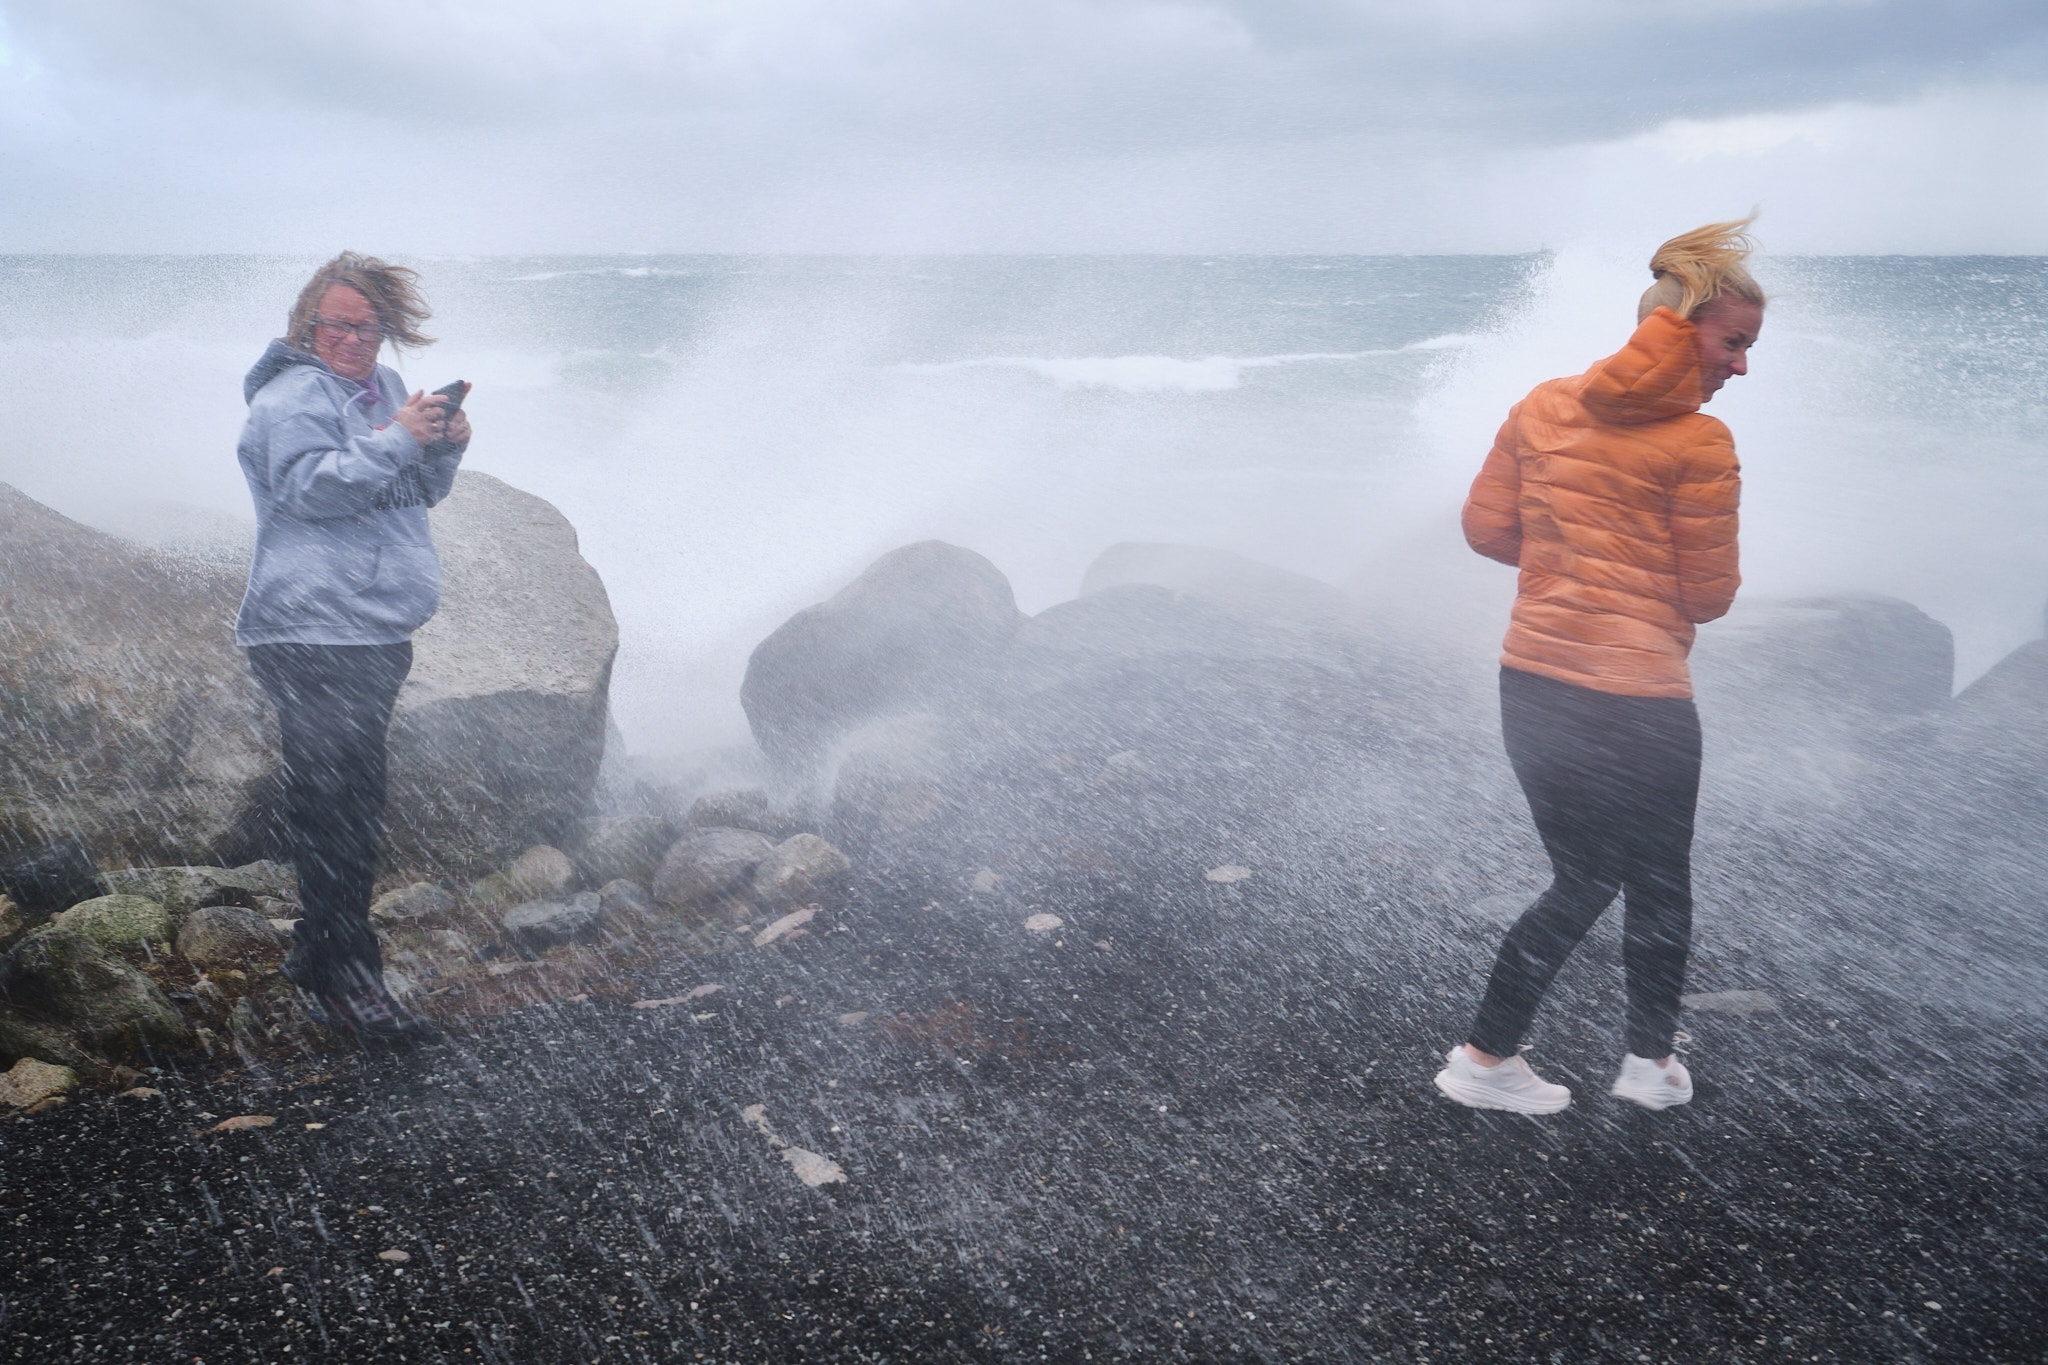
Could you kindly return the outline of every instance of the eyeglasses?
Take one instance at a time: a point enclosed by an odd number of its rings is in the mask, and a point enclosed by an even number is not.
[[[345,336],[352,336],[364,342],[380,341],[383,336],[383,329],[380,322],[353,323],[345,320],[322,317],[315,317],[314,321],[316,328],[323,332],[329,339],[338,340]]]

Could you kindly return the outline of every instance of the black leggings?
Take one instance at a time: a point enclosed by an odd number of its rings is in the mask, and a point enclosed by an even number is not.
[[[374,885],[386,794],[386,736],[395,700],[413,660],[411,643],[356,646],[281,644],[249,647],[250,667],[279,712],[282,733],[287,829],[303,910],[285,966],[286,975],[305,989],[326,994],[379,978],[382,958],[367,916]]]
[[[1649,1059],[1671,1053],[1691,934],[1690,852],[1701,764],[1701,731],[1693,701],[1603,693],[1505,667],[1500,674],[1505,746],[1552,864],[1554,881],[1506,934],[1468,1042],[1495,1056],[1513,1054],[1557,971],[1618,892],[1625,891],[1624,957],[1627,982],[1626,1050]]]

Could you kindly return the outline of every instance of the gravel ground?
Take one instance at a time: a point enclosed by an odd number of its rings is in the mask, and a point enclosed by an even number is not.
[[[1617,932],[1605,922],[1560,980],[1531,1057],[1578,1099],[1545,1121],[1470,1112],[1441,1101],[1428,1081],[1468,1013],[1499,928],[1465,912],[1467,888],[1385,877],[1386,858],[1362,848],[1356,868],[1327,864],[1312,884],[1261,870],[1231,887],[1206,883],[1198,863],[1131,878],[1084,870],[977,897],[954,878],[869,884],[782,941],[644,966],[581,1001],[553,998],[547,968],[534,972],[531,1006],[454,1028],[447,1043],[393,1055],[320,1044],[210,1068],[164,1058],[153,1099],[93,1094],[0,1127],[0,1357],[23,1360],[552,1362],[1061,1360],[2026,1361],[2048,1359],[2048,1212],[2040,1008],[1952,987],[1969,963],[1887,966],[1876,929],[1773,952],[1790,912],[1766,886],[1739,914],[1703,918],[1693,990],[1766,990],[1778,1008],[1761,1016],[1689,1015],[1696,1103],[1656,1116],[1608,1098],[1621,1000]],[[271,1115],[269,1127],[206,1133],[221,1118]],[[1380,876],[1374,895],[1341,893],[1352,871]],[[714,982],[723,989],[682,1003],[634,1009]],[[1059,929],[1026,930],[1030,914],[1057,914]]]

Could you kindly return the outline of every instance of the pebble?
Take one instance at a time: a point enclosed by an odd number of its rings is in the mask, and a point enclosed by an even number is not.
[[[70,1090],[76,1083],[76,1073],[69,1068],[53,1065],[31,1058],[22,1058],[8,1071],[0,1076],[0,1104],[16,1108],[28,1108]]]
[[[143,1099],[159,1097],[161,1092],[154,1088],[143,1086],[136,1086],[118,1093],[116,1098],[124,1098]]]
[[[1205,880],[1218,884],[1232,884],[1245,880],[1252,875],[1251,869],[1242,865],[1227,864],[1209,869],[1204,874]]]
[[[818,914],[818,907],[812,906],[791,913],[773,921],[754,937],[753,942],[755,947],[764,947],[806,924]]]
[[[971,889],[978,894],[992,894],[999,888],[1001,879],[993,870],[984,868],[976,872],[970,882]]]
[[[1754,1016],[1774,1012],[1777,1007],[1775,999],[1767,993],[1749,989],[1684,995],[1680,1002],[1684,1008],[1699,1012],[1732,1014],[1740,1016]]]
[[[743,1108],[743,1117],[770,1145],[792,1169],[802,1183],[813,1188],[832,1183],[843,1183],[848,1179],[844,1171],[835,1161],[809,1150],[789,1145],[772,1130],[766,1119],[765,1105],[755,1104]]]
[[[846,1182],[847,1176],[839,1164],[817,1153],[798,1147],[784,1147],[780,1154],[805,1186],[815,1188],[826,1184]]]
[[[262,1128],[272,1126],[276,1121],[275,1116],[263,1115],[240,1115],[223,1119],[206,1132],[231,1132]]]
[[[398,1249],[386,1249],[377,1253],[377,1258],[381,1261],[397,1264],[409,1262],[411,1258],[408,1252]]]
[[[836,1015],[836,1022],[840,1025],[846,1027],[857,1027],[867,1021],[872,1015],[867,1011],[855,1011]]]
[[[1064,928],[1064,922],[1059,916],[1049,913],[1039,913],[1029,916],[1024,922],[1024,927],[1029,931],[1040,933],[1048,933]]]

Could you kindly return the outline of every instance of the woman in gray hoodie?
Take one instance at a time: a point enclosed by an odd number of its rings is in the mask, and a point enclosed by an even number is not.
[[[385,801],[386,735],[395,699],[412,663],[411,635],[437,608],[441,575],[426,512],[448,494],[470,435],[467,417],[440,396],[407,391],[396,372],[376,362],[381,347],[431,344],[418,328],[429,316],[412,271],[346,252],[320,268],[298,297],[284,337],[273,341],[244,381],[250,410],[237,451],[256,506],[257,544],[235,632],[261,685],[278,709],[282,729],[287,826],[304,909],[283,972],[301,990],[315,1019],[366,1037],[405,1038],[431,1029],[391,998],[383,984],[381,956],[368,920]]]

